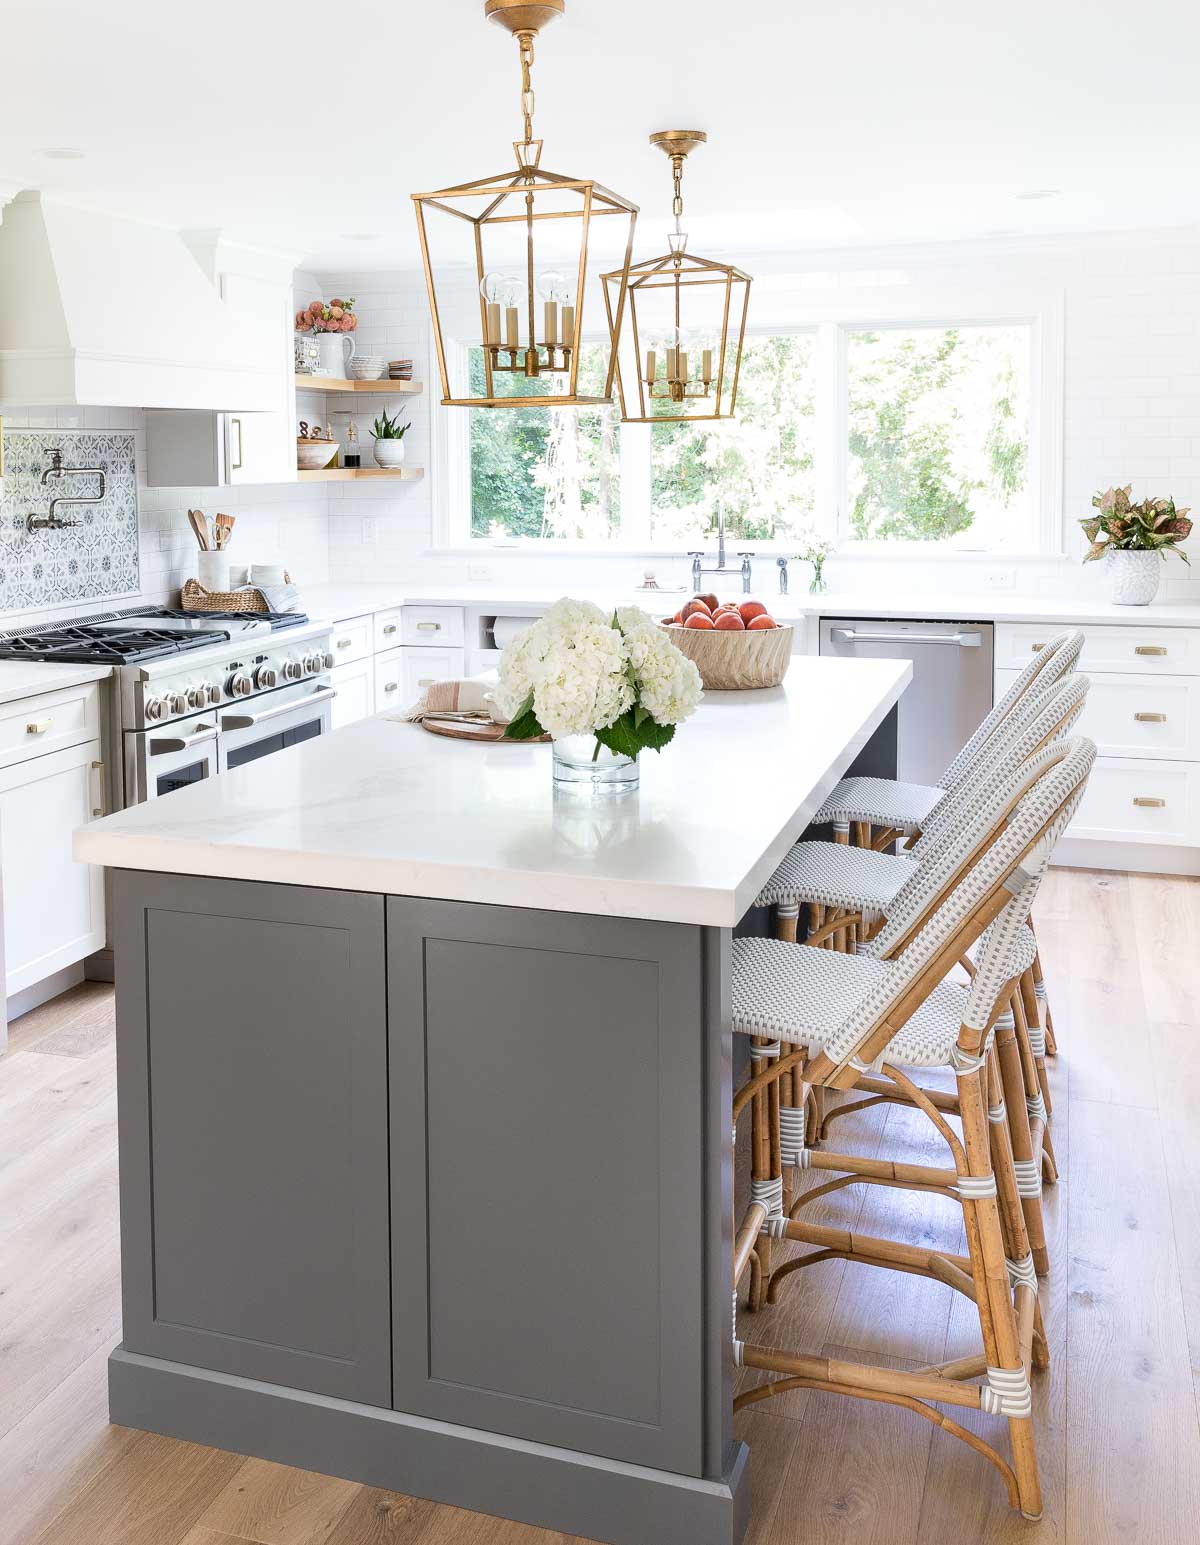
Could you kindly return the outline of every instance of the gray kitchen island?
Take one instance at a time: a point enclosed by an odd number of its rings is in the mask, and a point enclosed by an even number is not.
[[[456,744],[381,716],[93,824],[76,835],[76,857],[114,868],[124,1339],[109,1361],[110,1413],[115,1422],[623,1545],[736,1545],[748,1516],[747,1450],[732,1437],[731,1280],[733,1171],[728,946],[760,887],[831,789],[886,723],[912,673],[907,662],[795,659],[781,689],[709,695],[661,758],[645,754],[640,792],[603,801],[552,793],[549,746]]]

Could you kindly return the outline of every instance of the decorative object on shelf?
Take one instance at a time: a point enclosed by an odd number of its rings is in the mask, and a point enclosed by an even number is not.
[[[326,303],[318,299],[311,302],[308,307],[296,313],[295,324],[297,332],[315,335],[328,334],[349,334],[357,329],[358,319],[353,310],[355,302],[353,298],[343,300],[339,298]]]
[[[515,740],[549,734],[554,741],[553,774],[556,786],[579,786],[597,793],[614,793],[638,787],[638,755],[645,749],[662,750],[674,737],[676,725],[692,715],[703,693],[700,674],[647,614],[636,607],[619,608],[609,617],[594,604],[564,598],[504,648],[495,702],[511,719],[505,734]]]
[[[316,338],[308,333],[295,333],[294,338],[294,353],[295,373],[302,375],[314,375],[318,373],[320,364],[320,352]]]
[[[650,135],[650,143],[668,155],[672,165],[674,231],[668,236],[668,253],[601,276],[615,350],[621,417],[624,422],[674,422],[730,418],[735,411],[752,276],[735,266],[687,253],[687,235],[682,228],[682,178],[686,157],[708,139],[700,130],[667,130]]]
[[[348,448],[344,453],[342,459],[343,466],[349,469],[359,468],[361,464],[361,457],[358,447],[358,434],[356,421],[352,413],[347,415],[348,420],[347,437]]]
[[[410,422],[400,425],[400,413],[390,417],[385,412],[374,420],[372,434],[375,441],[374,452],[375,462],[382,468],[398,468],[404,463],[405,457],[404,437],[411,426]]]
[[[1122,488],[1112,488],[1093,497],[1092,504],[1100,513],[1079,522],[1091,545],[1084,557],[1085,563],[1103,558],[1109,575],[1111,602],[1120,605],[1148,605],[1157,594],[1161,573],[1168,552],[1173,552],[1190,565],[1186,552],[1178,545],[1190,535],[1193,525],[1187,509],[1177,509],[1172,497],[1148,498],[1136,504],[1131,501],[1132,484]]]
[[[300,470],[320,470],[336,466],[339,443],[318,424],[310,425],[302,419],[299,424],[300,433],[297,439],[297,461]]]
[[[605,226],[616,225],[625,251],[612,303],[619,329],[638,207],[590,178],[563,177],[540,168],[542,142],[533,133],[534,95],[531,80],[535,38],[543,26],[564,13],[566,0],[485,0],[485,15],[515,35],[520,54],[523,136],[514,145],[517,169],[432,192],[413,195],[445,406],[518,407],[545,403],[548,386],[554,389],[554,407],[611,402],[616,353],[611,341],[602,347],[604,384],[599,396],[579,393],[580,346],[583,335],[589,239],[592,218],[606,217]],[[442,329],[431,239],[439,235],[466,238],[435,255],[448,266],[473,262],[478,285],[485,388],[484,395],[453,396]],[[539,262],[538,249],[553,252],[553,267]],[[512,395],[498,388],[512,377]]]
[[[381,355],[365,355],[359,354],[349,363],[348,370],[351,379],[364,381],[378,381],[384,376],[385,362]]]
[[[412,375],[413,361],[411,359],[390,361],[388,365],[388,374],[390,379],[401,381],[411,381]]]
[[[659,626],[668,632],[677,648],[695,664],[706,690],[757,690],[780,685],[790,665],[794,628],[778,624],[760,601],[748,599],[720,604],[712,594],[689,599],[674,616],[661,618]]]
[[[819,533],[810,525],[805,525],[798,533],[799,546],[796,556],[799,561],[811,564],[812,572],[809,587],[809,594],[823,594],[828,589],[823,572],[825,562],[834,550],[834,543]],[[781,585],[781,593],[786,593],[785,587]]]

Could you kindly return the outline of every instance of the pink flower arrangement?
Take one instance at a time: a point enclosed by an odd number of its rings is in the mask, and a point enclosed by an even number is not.
[[[296,313],[295,326],[297,331],[311,333],[349,333],[357,329],[357,318],[353,311],[354,299],[333,299],[327,306],[322,300],[315,300],[306,308]]]

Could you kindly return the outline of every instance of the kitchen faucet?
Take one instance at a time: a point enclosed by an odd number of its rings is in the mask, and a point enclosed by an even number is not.
[[[751,587],[751,565],[752,551],[739,551],[737,556],[742,559],[740,570],[726,567],[725,524],[723,500],[718,500],[718,548],[717,563],[715,567],[705,567],[703,561],[705,554],[701,551],[690,551],[688,555],[692,560],[692,587],[694,592],[699,592],[704,574],[717,575],[740,572],[743,593],[749,594]]]
[[[68,468],[63,466],[61,448],[53,447],[50,451],[51,465],[43,471],[41,478],[44,487],[51,478],[61,479],[64,475],[77,474],[98,476],[100,481],[99,490],[95,495],[86,497],[69,497],[60,494],[50,501],[47,515],[43,517],[35,516],[32,512],[27,515],[26,528],[29,533],[39,530],[60,530],[78,526],[80,522],[73,520],[64,520],[55,514],[56,506],[61,503],[78,504],[94,504],[102,502],[106,495],[107,487],[105,470],[99,467]]]

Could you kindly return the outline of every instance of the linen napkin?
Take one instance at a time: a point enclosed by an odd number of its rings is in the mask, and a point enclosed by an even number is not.
[[[472,715],[499,724],[506,724],[510,720],[496,706],[493,695],[498,682],[498,674],[493,670],[471,678],[453,679],[431,683],[414,706],[399,716],[409,722],[419,722],[428,717]]]

